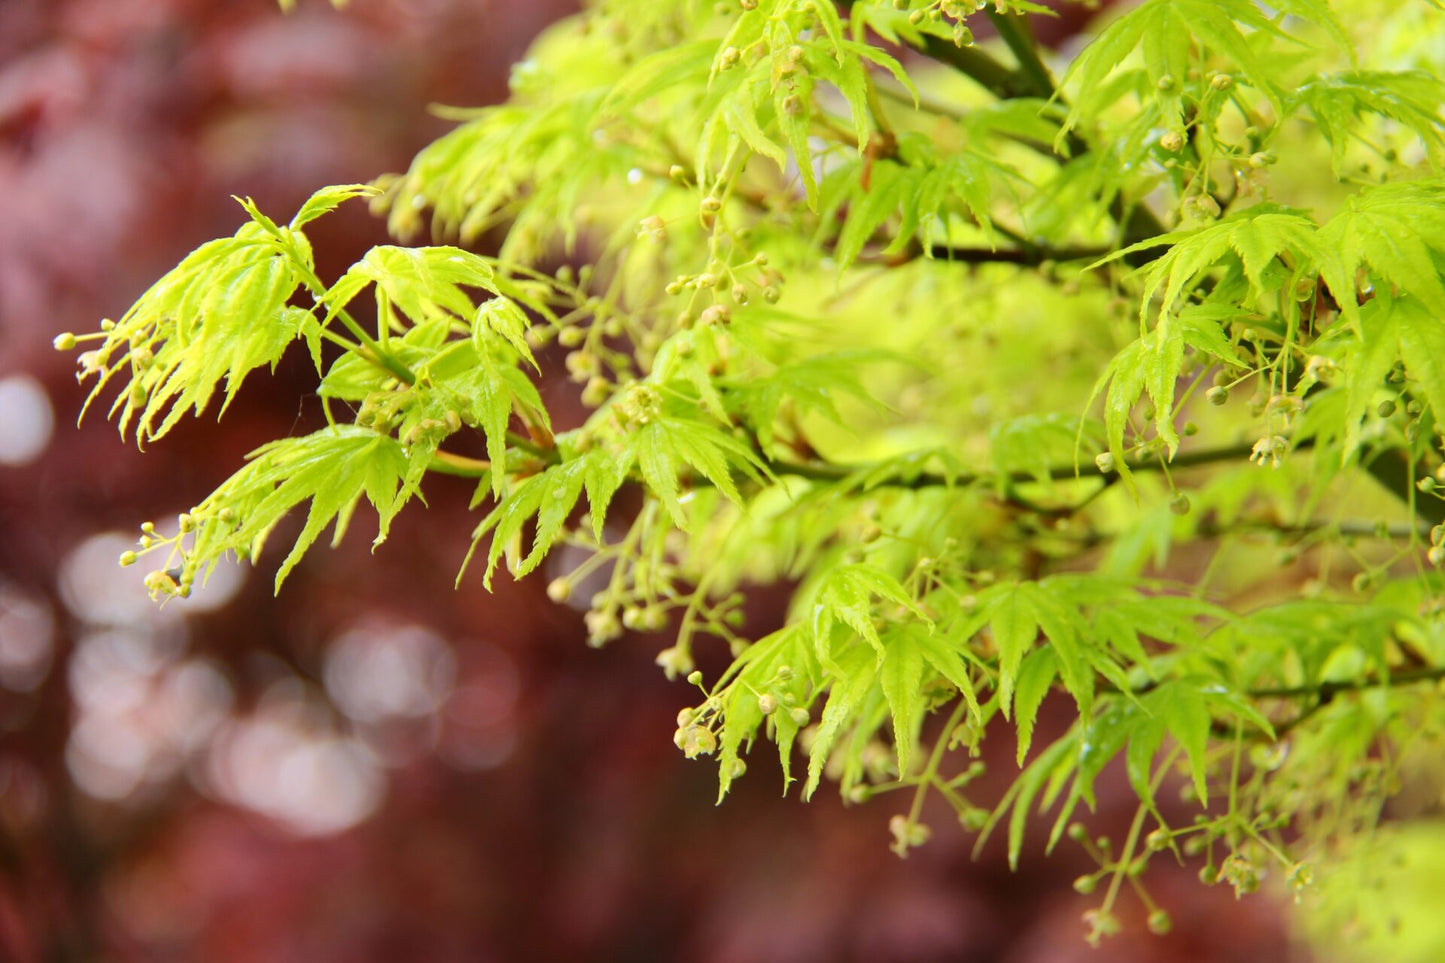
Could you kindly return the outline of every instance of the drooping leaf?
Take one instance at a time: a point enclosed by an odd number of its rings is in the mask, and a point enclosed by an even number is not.
[[[892,720],[895,747],[900,776],[906,776],[911,770],[913,754],[918,737],[918,730],[924,711],[923,681],[926,664],[922,651],[913,641],[913,633],[891,633],[888,637],[883,658],[878,673],[879,682],[886,698]]]
[[[333,544],[339,542],[359,501],[364,497],[378,513],[377,545],[386,538],[392,520],[401,506],[396,496],[409,468],[409,456],[394,438],[354,426],[338,426],[300,437],[280,439],[258,448],[248,456],[248,463],[220,486],[192,513],[200,522],[186,561],[186,570],[195,575],[228,552],[255,559],[275,525],[299,504],[310,503],[305,525],[276,573],[276,589],[328,526],[335,522]]]

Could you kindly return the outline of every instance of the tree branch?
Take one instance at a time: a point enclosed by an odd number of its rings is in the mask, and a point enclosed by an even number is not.
[[[1064,103],[1050,75],[1038,54],[1036,44],[1018,17],[989,12],[989,16],[1019,63],[1018,69],[1011,71],[992,56],[974,46],[960,47],[941,37],[926,34],[915,49],[934,60],[954,68],[1004,100],[1031,97]],[[1128,204],[1117,194],[1109,204],[1110,215],[1120,226],[1123,236],[1120,246],[1127,246],[1167,232],[1163,222],[1144,203]],[[1036,145],[1036,149],[1064,160],[1090,153],[1091,147],[1077,131],[1069,131],[1063,138],[1062,150],[1056,145]],[[1133,268],[1149,263],[1164,253],[1146,249],[1126,255],[1122,260]],[[841,0],[840,5],[847,10],[854,6],[854,0]]]
[[[1246,690],[1242,694],[1249,698],[1296,698],[1314,695],[1325,701],[1340,693],[1445,679],[1445,666],[1434,666],[1401,671],[1384,676],[1292,686],[1268,687]]]
[[[1038,55],[1037,46],[1023,16],[1018,14],[1006,14],[991,10],[987,14],[1000,36],[1018,61],[1018,76],[1032,87],[1032,95],[1045,99],[1052,97],[1056,89],[1052,78],[1046,66]]]
[[[1061,247],[1057,248],[1040,245],[1023,248],[953,247],[937,244],[930,246],[928,253],[932,259],[969,264],[994,263],[1005,263],[1034,266],[1049,262],[1058,262],[1080,260],[1094,260],[1111,252],[1114,248],[1086,246]]]
[[[1012,472],[1001,476],[996,473],[966,472],[954,475],[928,473],[882,480],[876,484],[911,489],[933,487],[967,485],[1002,478],[1007,481],[1024,483],[1036,480],[1034,474],[1027,472]],[[1182,452],[1166,463],[1157,459],[1142,461],[1128,466],[1132,472],[1194,467],[1201,465],[1246,458],[1253,452],[1253,444],[1242,444]],[[763,459],[771,473],[829,482],[843,481],[877,466],[867,464],[855,465]],[[1103,477],[1113,473],[1104,471],[1091,461],[1077,465],[1055,466],[1049,469],[1047,477],[1052,480],[1065,480]]]

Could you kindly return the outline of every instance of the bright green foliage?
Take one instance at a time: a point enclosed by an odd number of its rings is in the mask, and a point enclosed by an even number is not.
[[[1204,878],[1250,892],[1271,864],[1302,886],[1305,863],[1366,832],[1445,720],[1435,683],[1445,676],[1445,612],[1437,569],[1445,560],[1445,209],[1445,11],[1420,0],[1383,19],[1367,0],[1148,0],[1119,9],[1067,65],[1036,47],[1023,14],[1048,4],[901,0],[600,0],[538,40],[503,106],[452,113],[459,124],[398,176],[320,192],[286,228],[254,209],[236,236],[201,246],[81,356],[123,429],[149,442],[301,341],[314,361],[331,428],[266,445],[165,538],[147,528],[142,551],[169,551],[181,575],[152,575],[157,595],[180,594],[227,552],[255,560],[279,519],[304,501],[310,510],[277,582],[331,523],[338,539],[363,498],[378,513],[380,542],[400,509],[429,486],[475,482],[480,583],[550,567],[554,599],[599,586],[585,618],[594,645],[632,629],[676,629],[658,664],[702,690],[680,717],[675,741],[688,757],[716,756],[725,795],[758,740],[775,744],[786,790],[802,766],[804,798],[830,779],[854,802],[903,787],[911,802],[890,823],[900,855],[926,838],[921,806],[935,793],[985,837],[1002,825],[1015,861],[1036,813],[1094,854],[1109,885],[1091,935],[1109,932],[1121,886],[1156,855],[1204,857]],[[339,202],[369,194],[404,243],[429,232],[440,247],[378,247],[333,281],[317,277],[304,228]],[[1081,824],[1105,768],[1117,761],[1140,803],[1129,838],[1105,851]],[[971,797],[982,741],[1007,739],[1019,769],[1002,801]],[[742,633],[749,589],[786,583],[792,599],[783,624]],[[575,382],[587,416],[554,425],[536,384],[542,375]],[[716,680],[694,672],[693,647],[718,644],[734,659]],[[1166,792],[1199,807],[1194,822],[1174,823]],[[500,240],[496,258],[469,251],[484,233]],[[455,453],[471,437],[486,459]],[[581,567],[559,569],[562,543]]]

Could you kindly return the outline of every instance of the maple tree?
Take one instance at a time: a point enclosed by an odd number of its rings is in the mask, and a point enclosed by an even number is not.
[[[1445,25],[1439,5],[1420,1],[1383,20],[1353,0],[1150,0],[1119,12],[1071,59],[1051,61],[1029,34],[1031,3],[613,0],[549,31],[515,70],[508,104],[467,112],[403,174],[320,190],[284,224],[247,201],[240,231],[200,247],[99,333],[61,336],[124,434],[157,443],[185,416],[228,407],[246,377],[296,347],[310,354],[329,427],[268,443],[172,528],[148,525],[122,563],[159,561],[147,582],[157,598],[184,597],[225,556],[256,560],[288,514],[306,505],[305,522],[277,566],[276,588],[327,528],[340,540],[364,500],[378,515],[377,544],[425,486],[474,484],[480,514],[460,579],[547,572],[553,600],[585,603],[591,641],[600,646],[632,628],[675,632],[658,665],[698,690],[679,715],[676,742],[688,757],[716,757],[724,796],[759,740],[775,744],[784,779],[809,796],[829,777],[850,801],[906,794],[890,824],[900,856],[928,840],[923,801],[940,796],[983,839],[1001,827],[1014,860],[1034,811],[1050,812],[1049,848],[1068,836],[1098,860],[1078,889],[1102,888],[1089,936],[1110,934],[1124,886],[1153,908],[1144,873],[1151,859],[1203,856],[1202,879],[1249,892],[1272,870],[1300,890],[1337,846],[1366,834],[1444,723],[1436,684],[1445,674],[1441,595],[1445,301],[1444,89],[1430,57]],[[318,275],[306,228],[342,204],[365,202],[383,213],[401,246],[378,246],[335,279]],[[1119,758],[1139,804],[1124,840],[1093,840],[1083,817],[1103,767]],[[1014,732],[1019,768],[1000,803],[973,798],[979,742]],[[786,624],[756,638],[740,631],[748,591],[776,582],[792,593]],[[538,387],[552,369],[575,382],[583,415],[563,424]],[[1048,698],[1071,700],[1075,724],[1035,746],[1035,721]],[[1160,801],[1166,784],[1195,807],[1187,819]],[[556,568],[564,544],[585,561]]]

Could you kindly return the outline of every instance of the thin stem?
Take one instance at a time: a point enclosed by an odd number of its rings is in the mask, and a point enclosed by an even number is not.
[[[433,452],[433,459],[427,468],[438,473],[460,477],[477,478],[485,476],[491,469],[491,463],[485,460],[468,457],[440,450]]]
[[[961,696],[940,732],[923,771],[918,778],[913,799],[906,819],[909,826],[916,825],[920,816],[928,788],[936,784],[941,761],[951,739],[952,733],[962,719],[969,703]],[[906,854],[906,844],[900,839],[900,846],[895,850],[901,856]],[[900,773],[900,778],[904,778],[907,774]]]
[[[1134,855],[1148,810],[1147,806],[1141,803],[1137,810],[1129,828],[1123,848],[1116,862],[1110,883],[1102,903],[1103,910],[1111,911],[1117,899],[1122,884]]]
[[[874,465],[843,465],[828,463],[804,463],[781,460],[764,460],[764,464],[775,475],[786,475],[827,482],[842,481],[866,471]],[[907,478],[885,479],[877,484],[914,489],[943,486],[967,485],[999,478],[997,474],[981,472],[951,474],[923,473]],[[1239,459],[1248,456],[1253,450],[1253,444],[1242,443],[1218,448],[1181,452],[1167,465],[1173,468],[1184,468]],[[1092,462],[1051,467],[1046,476],[1052,480],[1065,480],[1103,477],[1109,475]],[[1030,472],[1011,472],[1003,477],[1012,482],[1027,482],[1037,480]],[[1158,470],[1163,463],[1156,459],[1129,466],[1132,471]]]
[[[556,449],[544,447],[527,438],[512,431],[507,431],[505,437],[509,445],[534,456],[549,464],[555,464],[560,463],[560,456]]]
[[[343,308],[338,308],[334,314],[365,349],[355,351],[359,356],[382,368],[407,385],[415,384],[415,374],[404,364],[392,356]],[[317,274],[297,257],[294,263],[302,269],[303,282],[319,305],[328,289]]]
[[[1268,687],[1246,690],[1242,694],[1249,698],[1295,698],[1315,695],[1325,702],[1338,693],[1401,685],[1445,679],[1445,665],[1400,671],[1386,676],[1291,686]]]
[[[1055,91],[1054,83],[1047,68],[1039,57],[1036,44],[1023,17],[1017,14],[1006,14],[991,10],[986,14],[1019,63],[1019,74],[1033,86],[1033,95],[1045,99],[1052,97]]]
[[[1004,263],[1033,266],[1049,262],[1060,262],[1080,260],[1094,260],[1110,252],[1112,248],[1088,246],[1056,247],[1034,245],[1024,248],[952,247],[945,245],[932,245],[929,249],[929,256],[934,259],[956,263],[980,264],[985,263]]]
[[[896,133],[883,107],[871,74],[864,73],[866,96],[869,110],[878,128],[882,143],[877,149],[875,156],[891,156],[896,153],[898,145]]]

